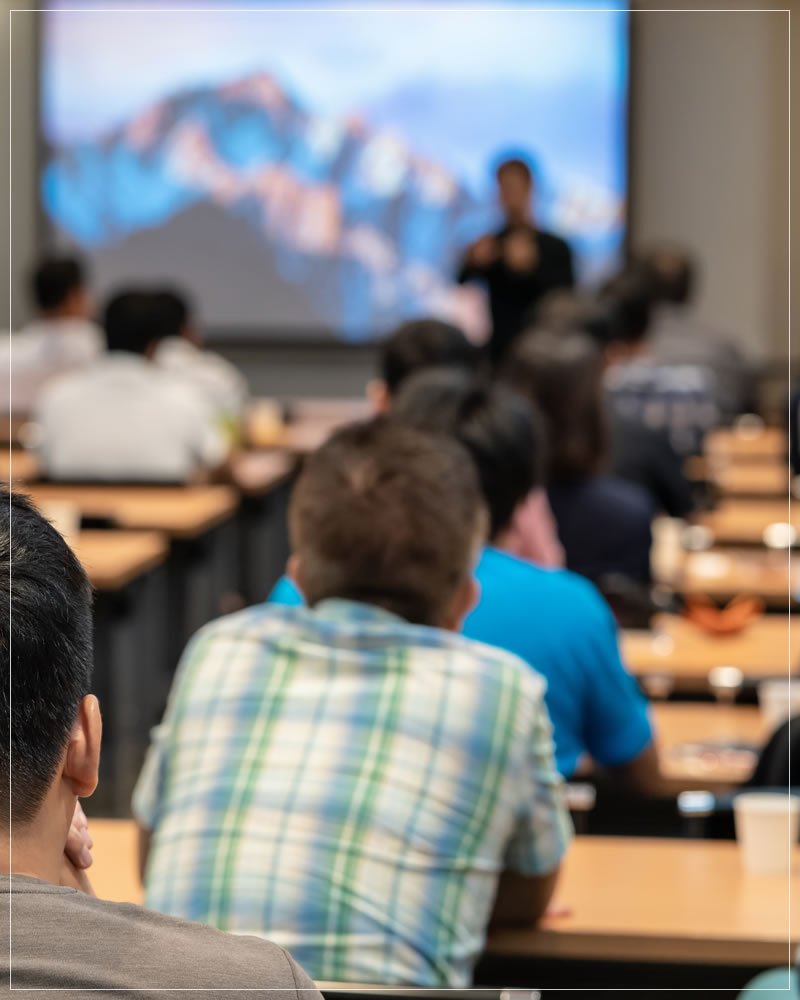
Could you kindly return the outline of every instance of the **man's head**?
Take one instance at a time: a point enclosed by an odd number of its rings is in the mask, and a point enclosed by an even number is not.
[[[50,256],[42,259],[35,268],[31,276],[31,296],[37,311],[46,318],[79,318],[88,319],[91,312],[91,305],[86,285],[84,266],[79,258],[71,256]]]
[[[527,400],[504,386],[476,380],[466,372],[433,368],[416,376],[405,383],[392,406],[392,416],[421,429],[452,436],[464,446],[475,462],[483,494],[490,513],[490,536],[494,540],[510,527],[514,512],[534,488],[542,484],[543,444],[537,415]]]
[[[652,249],[642,257],[642,264],[650,279],[654,303],[666,303],[676,305],[687,305],[691,298],[696,276],[696,269],[690,254],[684,249],[666,245]]]
[[[404,381],[422,370],[434,367],[449,367],[475,371],[481,363],[481,355],[458,327],[436,319],[428,318],[403,323],[383,343],[381,353],[381,380],[370,383],[368,390],[376,412],[385,412]]]
[[[96,699],[88,694],[92,665],[91,589],[83,569],[61,535],[38,512],[26,498],[2,490],[0,494],[0,587],[6,612],[0,632],[0,658],[3,674],[1,699],[6,740],[0,741],[0,780],[4,789],[10,788],[10,806],[15,838],[36,818],[38,831],[46,804],[49,819],[57,825],[63,821],[65,835],[75,806],[75,797],[90,795],[96,786],[100,738],[100,722]]]
[[[531,202],[534,186],[534,175],[530,164],[520,157],[504,159],[496,168],[496,177],[500,202],[508,223],[528,222],[531,216]]]
[[[607,419],[602,377],[603,362],[601,350],[588,334],[567,330],[543,329],[531,329],[513,343],[500,374],[503,381],[527,397],[542,412],[547,438],[547,482],[555,484],[591,477],[603,467],[607,451]]]
[[[122,352],[151,357],[159,341],[168,334],[170,318],[168,311],[164,310],[159,301],[159,296],[148,291],[132,289],[119,292],[109,299],[104,309],[103,322],[109,352]]]
[[[164,331],[164,336],[169,337],[183,338],[193,343],[199,343],[199,337],[194,324],[191,304],[186,295],[176,288],[162,288],[153,293],[155,307],[159,310],[159,314],[161,318],[160,324]]]
[[[612,364],[639,353],[645,349],[650,323],[653,300],[650,278],[642,268],[635,268],[622,273],[608,281],[602,288],[594,309],[595,329],[587,313],[586,321],[576,325],[594,336],[604,350],[606,363]],[[597,321],[605,315],[605,329]]]
[[[289,571],[311,607],[328,598],[348,599],[382,607],[413,623],[457,629],[477,597],[472,570],[486,533],[486,517],[475,469],[461,446],[450,438],[433,436],[381,417],[342,429],[306,460],[291,499],[289,521],[292,550]]]

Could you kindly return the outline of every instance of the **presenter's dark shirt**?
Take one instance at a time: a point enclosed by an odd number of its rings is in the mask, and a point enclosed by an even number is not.
[[[559,288],[571,288],[574,284],[572,255],[568,245],[562,238],[536,229],[535,236],[538,249],[538,261],[534,269],[528,272],[521,272],[507,267],[501,254],[486,268],[477,268],[464,261],[458,275],[459,283],[483,279],[487,285],[492,325],[490,352],[493,362],[500,359],[513,339],[521,332],[528,314],[544,295]],[[502,242],[518,227],[507,226],[495,234],[495,239]]]

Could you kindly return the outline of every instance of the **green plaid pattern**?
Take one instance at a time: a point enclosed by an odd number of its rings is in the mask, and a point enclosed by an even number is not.
[[[506,868],[525,874],[544,874],[557,867],[572,834],[554,761],[550,724],[543,701],[544,680],[516,657],[449,632],[409,624],[381,609],[345,601],[326,601],[313,610],[265,604],[210,624],[192,640],[180,664],[163,724],[157,728],[134,797],[134,814],[153,834],[146,881],[146,906],[237,933],[265,936],[283,945],[315,979],[429,986],[464,986],[482,947],[499,875]]]

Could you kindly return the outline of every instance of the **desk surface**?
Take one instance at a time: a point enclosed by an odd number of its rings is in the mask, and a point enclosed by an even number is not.
[[[495,954],[645,960],[674,960],[776,965],[787,962],[788,880],[780,877],[747,875],[741,870],[736,843],[627,838],[579,837],[573,844],[564,865],[557,898],[572,908],[572,915],[549,920],[540,928],[498,932],[490,937],[489,951]],[[141,892],[136,875],[136,835],[133,821],[92,819],[90,799],[85,803],[95,844],[90,878],[98,896],[117,901],[141,902]],[[796,901],[800,887],[800,856],[791,875]],[[800,938],[800,924],[795,901],[792,925],[792,940]]]
[[[756,751],[766,742],[767,732],[759,709],[753,706],[738,706],[699,703],[663,702],[652,706],[662,776],[665,794],[676,794],[684,790],[703,789],[718,793],[730,790],[750,777],[756,760],[755,753],[713,747],[709,744],[734,744],[751,747]],[[706,744],[702,752],[690,748],[699,744]]]
[[[788,466],[780,462],[766,461],[760,464],[735,462],[717,468],[711,467],[710,474],[712,480],[721,494],[728,497],[738,496],[783,498],[788,501],[791,476]]]
[[[772,523],[789,522],[800,532],[800,504],[790,503],[787,495],[786,499],[759,500],[731,499],[724,500],[712,511],[698,516],[696,521],[712,530],[716,544],[742,544],[763,545],[764,529]]]
[[[38,460],[34,455],[20,448],[5,448],[0,451],[0,481],[15,483],[25,483],[36,479],[41,471]]]
[[[785,457],[788,452],[787,434],[784,429],[775,427],[752,430],[721,429],[710,433],[706,439],[704,451],[707,456],[726,459],[731,461],[761,459],[768,461],[781,457]]]
[[[237,509],[238,499],[235,489],[227,486],[133,486],[99,485],[83,486],[47,483],[35,485],[26,490],[35,502],[50,500],[66,500],[77,506],[83,516],[109,519],[121,528],[163,531],[174,538],[191,538],[199,536],[229,518]]]
[[[112,591],[121,589],[134,580],[165,561],[170,546],[165,535],[154,531],[89,531],[79,532],[71,541],[71,546],[84,567],[93,586],[99,591]]]
[[[596,837],[577,838],[566,858],[556,897],[574,910],[570,916],[546,920],[540,928],[498,931],[489,938],[488,951],[493,954],[627,960],[779,965],[789,962],[789,878],[743,873],[735,842]],[[796,850],[791,879],[794,896],[791,918],[791,938],[794,943],[800,936],[797,898],[800,887],[800,850]]]
[[[700,594],[719,599],[726,599],[740,594],[759,595],[772,605],[789,606],[792,601],[792,594],[800,581],[800,556],[790,554],[785,550],[719,548],[686,554],[682,568],[673,584],[678,592],[688,595]]]
[[[638,677],[656,672],[672,675],[677,690],[708,690],[707,673],[716,666],[737,666],[748,677],[786,676],[790,670],[795,673],[800,667],[800,627],[787,616],[773,615],[762,617],[734,635],[716,636],[708,634],[687,620],[673,615],[656,616],[653,632],[625,630],[620,638],[623,656],[631,672]]]

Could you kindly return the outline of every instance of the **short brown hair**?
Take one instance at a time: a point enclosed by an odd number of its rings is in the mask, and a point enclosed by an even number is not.
[[[584,479],[602,471],[607,457],[608,441],[607,419],[602,378],[603,360],[601,352],[591,337],[584,333],[543,328],[527,332],[512,345],[501,372],[501,378],[534,402],[544,418],[547,435],[548,484]]]
[[[305,597],[311,606],[327,598],[348,599],[381,606],[411,622],[428,625],[440,625],[461,585],[468,579],[487,530],[487,520],[475,467],[463,447],[450,438],[432,435],[383,417],[343,428],[307,460],[293,492],[289,514],[292,551],[300,557]]]

